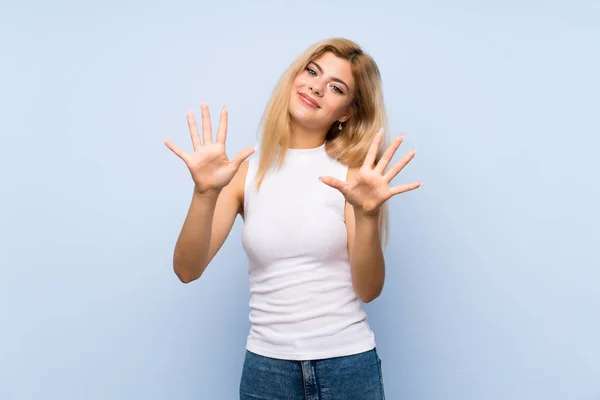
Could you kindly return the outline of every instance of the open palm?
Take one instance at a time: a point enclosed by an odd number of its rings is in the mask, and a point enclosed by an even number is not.
[[[379,162],[375,163],[377,153],[383,137],[383,131],[381,130],[375,135],[363,164],[353,177],[345,182],[329,176],[319,178],[322,182],[340,191],[350,205],[366,214],[376,213],[386,200],[395,195],[418,188],[423,184],[417,182],[398,186],[390,187],[390,181],[415,157],[416,151],[409,152],[386,172],[384,172],[402,142],[402,137],[396,137],[383,154]]]
[[[188,112],[187,119],[193,147],[193,154],[188,154],[168,140],[163,141],[166,146],[184,161],[190,172],[194,181],[196,192],[204,194],[219,191],[230,182],[244,160],[250,156],[255,150],[253,147],[247,148],[240,151],[233,160],[229,160],[226,154],[226,142],[228,113],[225,107],[221,110],[220,119],[215,142],[213,142],[210,115],[208,105],[202,104],[201,108],[202,122],[202,142],[193,112]]]

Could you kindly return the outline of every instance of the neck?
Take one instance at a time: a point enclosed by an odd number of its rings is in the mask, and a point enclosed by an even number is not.
[[[304,127],[293,124],[295,125],[292,128],[289,145],[288,147],[291,149],[308,149],[320,147],[325,141],[326,134],[326,130],[320,129],[311,129]]]

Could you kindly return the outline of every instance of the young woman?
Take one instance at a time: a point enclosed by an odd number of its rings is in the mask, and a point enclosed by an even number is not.
[[[174,269],[181,282],[188,283],[200,277],[229,234],[237,214],[244,219],[242,242],[247,255],[250,286],[250,330],[240,386],[240,399],[354,399],[367,400],[384,398],[380,359],[361,302],[367,303],[379,297],[384,284],[385,266],[381,243],[386,221],[384,204],[390,197],[420,187],[420,183],[390,187],[390,182],[415,155],[413,150],[386,170],[403,139],[397,136],[385,150],[384,129],[386,125],[380,74],[376,63],[353,42],[345,39],[329,39],[310,46],[285,72],[275,89],[263,117],[260,155],[247,160],[256,148],[241,150],[232,161],[226,156],[227,110],[222,108],[215,142],[207,106],[202,104],[202,136],[190,111],[187,116],[194,152],[188,154],[167,140],[165,145],[184,161],[191,173],[195,186],[190,207],[174,250]]]

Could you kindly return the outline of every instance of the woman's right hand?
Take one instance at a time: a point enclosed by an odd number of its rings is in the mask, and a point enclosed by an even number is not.
[[[185,162],[193,178],[196,192],[203,195],[218,194],[222,188],[228,185],[245,159],[255,152],[255,148],[251,147],[241,150],[232,161],[227,158],[225,146],[227,131],[227,122],[228,114],[225,106],[221,111],[219,124],[215,143],[212,139],[212,130],[209,110],[206,104],[201,104],[203,143],[202,143],[194,115],[191,111],[186,115],[193,146],[193,154],[188,154],[168,140],[163,141],[166,146]]]

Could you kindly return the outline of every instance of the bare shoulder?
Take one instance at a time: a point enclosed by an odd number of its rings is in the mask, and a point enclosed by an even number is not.
[[[346,181],[347,181],[352,178],[356,175],[360,168],[361,167],[348,167],[348,169],[346,177]]]
[[[249,161],[245,160],[247,161],[243,161],[236,173],[233,179],[234,180],[242,181],[242,183],[244,182],[246,177],[249,165]]]
[[[229,185],[227,187],[230,196],[235,198],[235,200],[238,206],[238,213],[243,216],[244,193],[245,189],[245,183],[249,165],[249,161],[244,161],[240,166]]]

